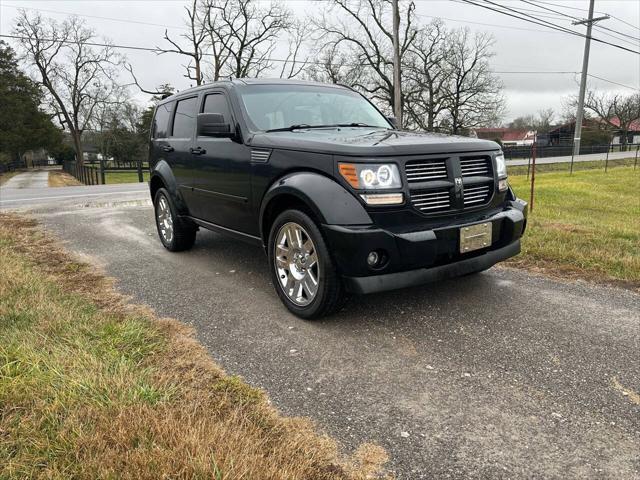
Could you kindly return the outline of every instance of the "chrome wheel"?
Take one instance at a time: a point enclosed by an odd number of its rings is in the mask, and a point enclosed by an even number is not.
[[[299,306],[305,306],[312,302],[318,290],[319,278],[320,273],[316,249],[314,244],[307,232],[298,223],[290,222],[285,224],[279,229],[276,237],[274,257],[278,280],[283,291],[292,302]]]
[[[162,236],[165,243],[169,244],[172,242],[174,234],[173,218],[168,201],[165,196],[160,196],[156,209],[157,222],[159,231]]]

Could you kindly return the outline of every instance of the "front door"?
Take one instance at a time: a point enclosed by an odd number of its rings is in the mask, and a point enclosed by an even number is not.
[[[194,194],[197,199],[197,217],[220,226],[245,233],[253,234],[257,229],[255,220],[250,213],[249,205],[251,188],[250,177],[250,149],[234,138],[220,138],[196,136],[194,149],[197,172],[194,179]],[[233,132],[236,124],[227,97],[223,91],[211,91],[206,93],[202,101],[201,113],[221,113],[225,122],[230,124]]]
[[[192,185],[195,172],[195,163],[191,152],[192,150],[195,133],[198,99],[198,95],[178,100],[173,116],[169,137],[162,148],[166,149],[166,154],[177,182],[178,189],[186,203],[191,215],[195,205]]]

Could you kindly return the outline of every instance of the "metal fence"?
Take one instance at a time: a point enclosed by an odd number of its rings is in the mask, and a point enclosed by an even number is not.
[[[122,162],[118,163],[103,160],[103,161],[84,162],[82,165],[75,161],[67,161],[63,163],[63,171],[73,176],[81,182],[87,185],[93,185],[106,184],[106,173],[136,172],[139,182],[144,182],[143,165],[142,161],[130,162]]]
[[[597,154],[604,154],[623,151],[629,152],[630,158],[634,156],[638,148],[638,144],[628,144],[625,146],[627,150],[622,150],[623,146],[619,145],[610,145],[581,145],[580,150],[580,155]],[[573,152],[573,145],[550,145],[542,146],[538,144],[536,147],[537,153],[537,158],[553,157],[572,156]],[[525,145],[523,146],[503,146],[502,149],[507,159],[525,159],[531,156],[532,145]]]
[[[26,168],[26,165],[24,161],[20,160],[21,161],[14,161],[6,163],[0,163],[0,173],[2,173],[14,171],[18,169]]]

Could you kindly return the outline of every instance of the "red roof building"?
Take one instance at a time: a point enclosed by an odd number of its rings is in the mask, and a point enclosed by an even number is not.
[[[488,140],[499,141],[504,146],[515,146],[530,145],[534,142],[536,135],[536,131],[523,129],[499,128],[476,128],[471,131],[471,136],[476,138]]]

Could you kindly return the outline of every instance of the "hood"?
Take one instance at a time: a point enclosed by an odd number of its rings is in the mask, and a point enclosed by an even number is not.
[[[422,133],[391,130],[344,127],[320,129],[304,129],[287,132],[256,133],[247,143],[251,146],[258,148],[283,149],[351,156],[387,156],[425,154],[440,154],[494,150],[499,150],[500,146],[495,142],[473,138],[432,133]]]

